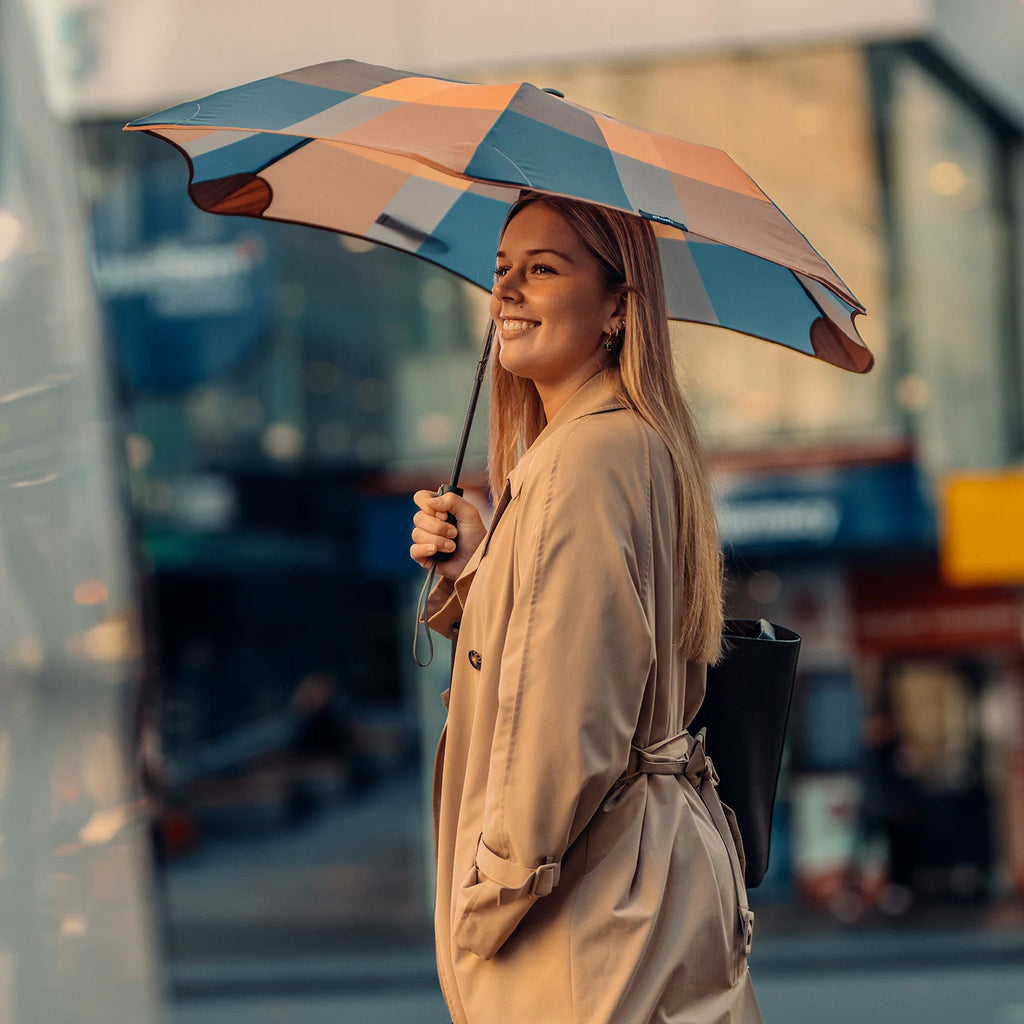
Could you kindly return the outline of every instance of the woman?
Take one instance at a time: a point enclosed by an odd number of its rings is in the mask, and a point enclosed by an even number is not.
[[[429,624],[444,635],[459,626],[447,721],[437,755],[434,791],[437,867],[436,937],[440,980],[456,1024],[624,1024],[761,1021],[745,964],[751,923],[734,836],[714,792],[702,745],[683,732],[703,699],[706,666],[718,657],[721,640],[721,574],[716,530],[696,433],[673,373],[658,251],[651,225],[633,216],[574,201],[527,193],[511,210],[501,239],[490,306],[499,347],[492,377],[489,468],[496,509],[488,532],[472,505],[455,495],[417,491],[411,557],[425,567],[438,551],[454,552],[430,601]]]

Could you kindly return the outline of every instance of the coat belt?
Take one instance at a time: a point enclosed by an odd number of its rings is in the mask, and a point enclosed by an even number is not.
[[[631,748],[625,779],[640,774],[660,774],[684,776],[693,786],[708,811],[728,853],[736,891],[740,931],[744,941],[744,953],[750,953],[753,933],[754,914],[749,907],[740,850],[727,816],[716,789],[719,779],[711,758],[706,754],[706,730],[702,728],[695,737],[686,731],[642,749],[635,747]]]

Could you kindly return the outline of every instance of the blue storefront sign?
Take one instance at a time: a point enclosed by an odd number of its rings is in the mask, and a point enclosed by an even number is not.
[[[936,518],[918,468],[909,462],[816,470],[811,472],[736,477],[718,484],[716,508],[724,550],[728,556],[751,557],[822,553],[835,554],[902,549],[928,549],[936,544]],[[362,535],[359,547],[361,570],[372,576],[407,577],[418,571],[408,557],[413,506],[411,495],[376,495],[362,499],[359,521]]]
[[[926,548],[936,544],[935,515],[918,468],[913,463],[892,463],[730,479],[719,485],[717,511],[725,553],[744,556],[798,553],[880,550],[905,547]]]
[[[212,378],[238,364],[268,333],[273,297],[269,225],[244,218],[212,216],[193,206],[183,185],[181,167],[154,168],[127,179],[96,205],[92,216],[93,270],[98,292],[103,299],[117,367],[132,390],[166,393],[180,392]]]

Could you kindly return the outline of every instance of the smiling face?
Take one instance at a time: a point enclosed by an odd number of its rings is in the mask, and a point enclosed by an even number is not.
[[[605,364],[604,336],[615,331],[622,319],[620,290],[608,290],[599,264],[567,220],[540,201],[524,207],[505,228],[497,255],[495,278],[489,310],[496,323],[501,365],[512,373],[534,381],[549,421],[568,397]]]

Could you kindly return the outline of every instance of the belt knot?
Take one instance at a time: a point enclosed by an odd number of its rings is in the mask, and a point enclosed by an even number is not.
[[[710,781],[716,788],[720,780],[711,757],[706,752],[706,742],[705,730],[701,729],[695,738],[691,750],[686,774],[692,781]]]
[[[705,730],[701,728],[696,737],[685,731],[645,748],[632,747],[625,775],[631,777],[640,774],[654,774],[685,775],[696,787],[707,780],[717,786],[719,778],[711,758],[706,754],[705,739]]]

